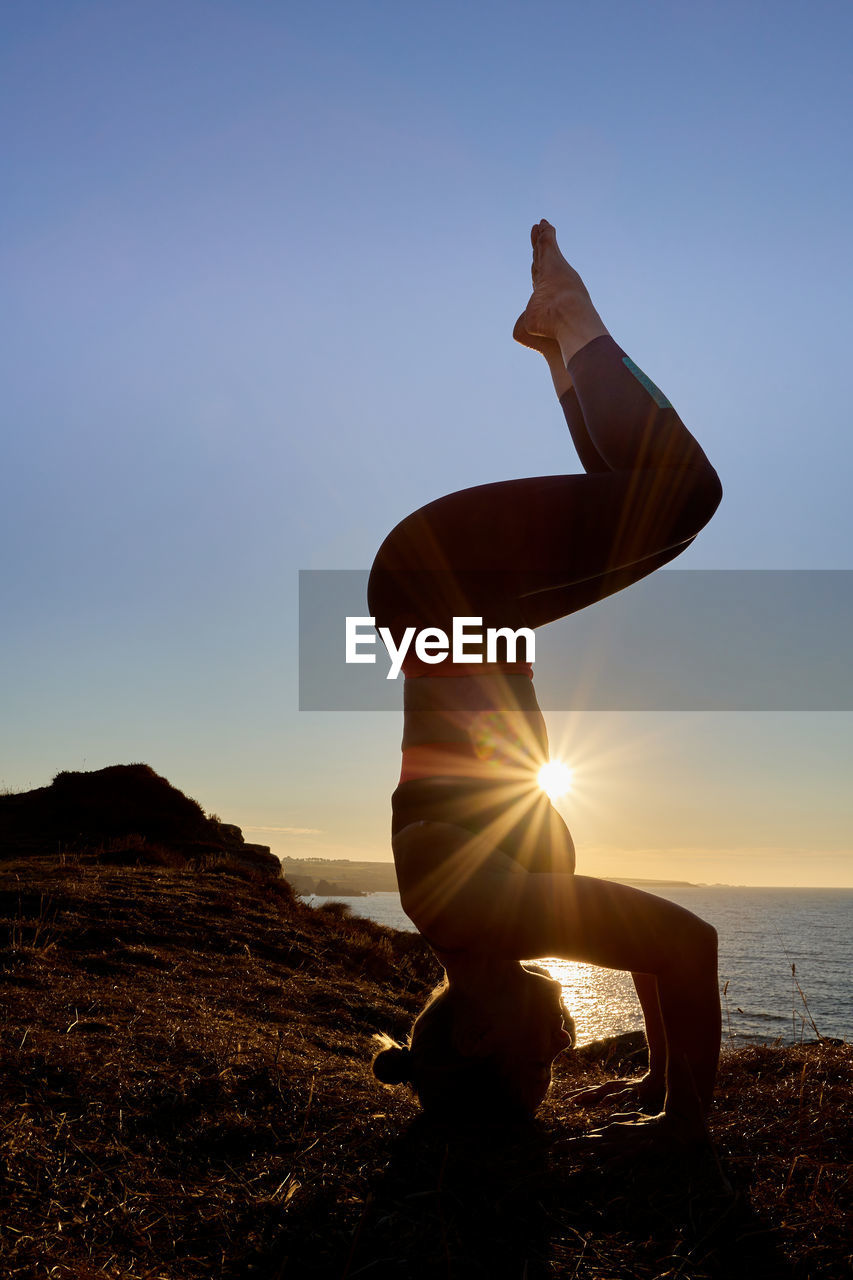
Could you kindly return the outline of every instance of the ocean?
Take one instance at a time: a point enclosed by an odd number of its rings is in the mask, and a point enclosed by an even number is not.
[[[713,924],[719,933],[719,970],[723,1012],[723,1044],[797,1042],[821,1036],[853,1041],[853,890],[681,886],[653,888],[653,892],[680,904]],[[577,1023],[578,1044],[642,1027],[642,1017],[629,974],[545,957],[543,964],[563,985],[566,1002]],[[334,899],[348,904],[354,913],[398,929],[413,930],[396,893],[380,892],[361,897]],[[330,899],[313,897],[306,900],[314,905]]]

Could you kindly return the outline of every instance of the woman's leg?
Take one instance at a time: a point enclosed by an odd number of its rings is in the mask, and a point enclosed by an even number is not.
[[[409,828],[395,839],[395,856],[406,861],[400,887],[404,908],[419,929],[441,948],[449,973],[452,954],[488,954],[503,961],[549,955],[650,976],[657,988],[659,1024],[651,1007],[651,984],[645,986],[652,1036],[662,1027],[666,1048],[666,1097],[663,1110],[674,1127],[688,1136],[701,1134],[712,1094],[720,1046],[720,1011],[716,959],[716,933],[712,927],[678,905],[628,886],[575,875],[528,874],[483,840],[453,827],[426,822]]]
[[[622,589],[666,564],[680,554],[690,545],[688,541],[633,564],[624,570],[617,570],[586,581],[542,591],[524,598],[524,611],[527,625],[535,628],[554,619],[567,616]],[[533,335],[526,330],[523,314],[515,325],[513,336],[520,344],[538,352],[544,357],[574,446],[584,470],[587,474],[613,471],[598,451],[591,437],[583,415],[571,374],[565,364],[557,339]]]
[[[387,538],[375,562],[370,588],[371,614],[395,632],[405,623],[448,629],[453,615],[481,616],[485,626],[537,626],[564,616],[643,577],[681,552],[711,517],[722,493],[714,469],[669,402],[606,333],[584,290],[581,301],[562,285],[575,275],[561,257],[552,230],[537,237],[539,282],[525,314],[525,323],[552,324],[559,338],[571,385],[561,399],[578,451],[592,469],[587,475],[551,476],[480,486],[443,497],[408,517]],[[549,321],[545,304],[534,306],[538,290],[556,280],[547,306],[558,319]]]
[[[590,473],[612,470],[597,450],[589,434],[573,383],[572,377],[565,364],[559,344],[555,339],[530,334],[525,327],[524,314],[516,322],[512,337],[521,344],[542,354],[547,363],[557,397],[562,409],[575,448],[585,472]]]
[[[632,888],[582,876],[566,877],[528,876],[525,885],[512,883],[504,922],[495,922],[494,946],[503,956],[513,951],[519,959],[529,955],[556,955],[605,967],[652,974],[656,981],[661,1019],[666,1040],[666,1112],[689,1129],[710,1107],[718,1060],[721,1030],[715,931],[710,925],[675,904]]]
[[[537,626],[558,619],[640,579],[681,553],[712,516],[720,497],[719,481],[709,464],[682,465],[519,480],[482,486],[446,496],[411,515],[388,536],[375,561],[369,592],[371,614],[396,634],[404,625],[435,626],[450,632],[453,616],[480,616],[485,627]],[[605,356],[618,376],[631,378],[614,343]],[[648,447],[639,447],[649,464]],[[674,436],[668,431],[667,453]],[[638,434],[646,435],[644,418]]]

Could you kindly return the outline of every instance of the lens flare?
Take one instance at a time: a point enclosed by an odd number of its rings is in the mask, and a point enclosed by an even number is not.
[[[538,785],[549,797],[552,801],[566,794],[571,790],[573,775],[573,770],[560,760],[552,760],[544,764],[540,769],[537,777]]]

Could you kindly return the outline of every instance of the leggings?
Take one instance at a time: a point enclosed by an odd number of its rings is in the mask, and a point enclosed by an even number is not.
[[[453,616],[480,616],[484,627],[537,627],[564,617],[639,580],[683,551],[712,516],[723,493],[716,472],[669,402],[607,334],[585,345],[567,365],[574,386],[560,399],[569,429],[586,474],[545,476],[489,484],[455,492],[428,504],[399,523],[380,547],[371,573],[367,597],[371,614],[398,639],[406,626],[437,626],[450,633]]]
[[[607,334],[588,343],[568,363],[573,385],[560,401],[585,474],[521,479],[467,489],[436,500],[404,519],[385,540],[374,562],[367,593],[371,614],[398,639],[405,627],[436,626],[449,633],[454,615],[482,617],[484,627],[537,627],[564,617],[639,580],[683,551],[716,511],[722,493],[716,471],[665,397]],[[501,828],[500,847],[532,870],[573,870],[575,854],[566,825],[542,795],[531,798],[532,813],[521,813],[511,827],[501,821],[501,808],[511,817],[517,798],[507,784],[442,778],[403,782],[393,796],[393,833],[416,821],[444,821],[475,832]]]

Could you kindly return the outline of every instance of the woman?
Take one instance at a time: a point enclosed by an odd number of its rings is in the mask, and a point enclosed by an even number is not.
[[[642,1112],[616,1137],[702,1139],[720,1051],[720,1014],[714,929],[684,909],[634,888],[575,875],[573,843],[564,822],[537,785],[537,772],[548,757],[547,735],[527,666],[507,648],[502,662],[480,660],[458,666],[407,659],[402,772],[393,800],[392,843],[402,903],[445,967],[446,981],[416,1021],[408,1048],[388,1042],[373,1064],[376,1076],[387,1082],[410,1080],[427,1109],[513,1106],[532,1113],[548,1089],[552,1060],[569,1042],[557,983],[520,965],[522,958],[547,955],[632,971],[644,1013],[651,1062],[635,1093]],[[448,495],[414,513],[393,530],[377,554],[369,584],[370,613],[399,643],[407,628],[452,630],[453,617],[480,618],[482,631],[520,632],[564,617],[644,577],[682,552],[712,516],[722,496],[717,474],[666,398],[612,340],[579,277],[558,249],[554,228],[544,220],[533,228],[533,292],[513,336],[546,356],[585,475],[552,476],[486,485]],[[577,1096],[587,1102],[612,1090],[606,1086]]]

